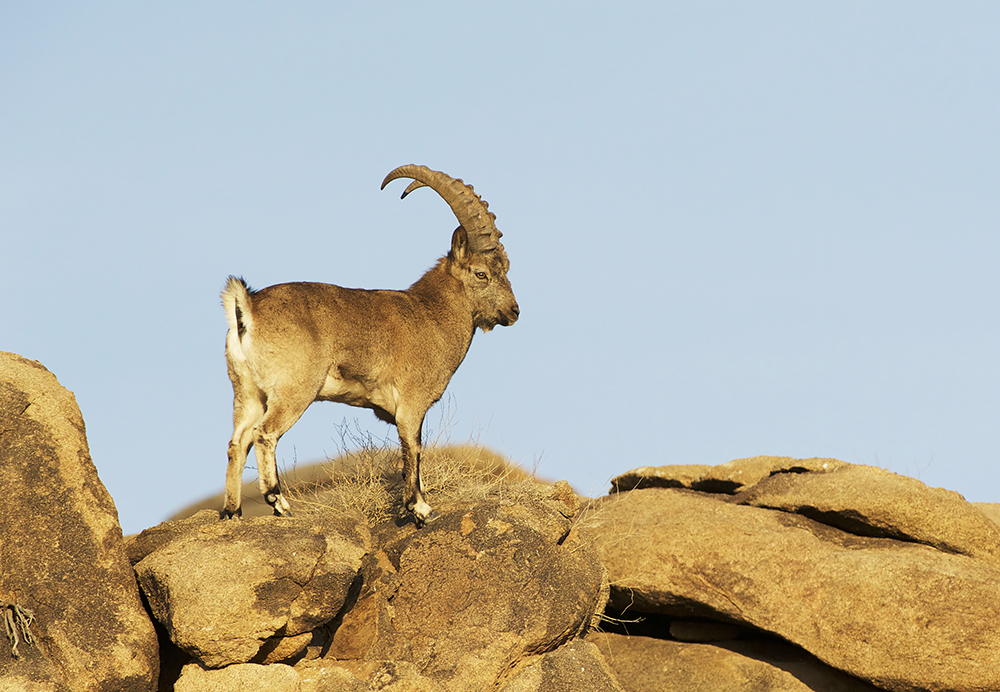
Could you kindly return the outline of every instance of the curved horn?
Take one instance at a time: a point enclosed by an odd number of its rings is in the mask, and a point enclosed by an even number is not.
[[[384,189],[389,182],[399,178],[409,178],[415,181],[404,190],[401,198],[405,198],[408,193],[425,186],[431,187],[448,203],[459,222],[466,230],[469,237],[471,251],[480,253],[500,248],[499,239],[502,235],[495,225],[495,215],[488,210],[488,204],[476,193],[471,185],[467,185],[460,179],[454,179],[444,173],[419,165],[405,165],[392,170],[382,182],[381,188]]]
[[[418,180],[414,180],[413,182],[409,184],[402,194],[401,193],[400,199],[404,199],[408,194],[415,190],[426,186],[426,184]]]

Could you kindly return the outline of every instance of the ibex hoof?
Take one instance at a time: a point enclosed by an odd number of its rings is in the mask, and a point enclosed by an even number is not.
[[[291,516],[292,514],[290,506],[280,492],[275,493],[266,493],[265,498],[266,502],[272,507],[274,516]]]
[[[241,509],[231,511],[226,509],[220,510],[220,520],[237,519],[241,518]]]
[[[431,509],[427,515],[423,517],[415,514],[414,517],[417,528],[422,528],[426,524],[433,522],[440,518],[440,514],[435,511]]]

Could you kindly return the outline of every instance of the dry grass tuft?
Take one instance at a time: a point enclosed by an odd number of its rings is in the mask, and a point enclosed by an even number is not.
[[[372,526],[403,514],[402,498],[403,488],[401,450],[387,438],[379,441],[356,427],[352,429],[345,423],[338,427],[342,449],[350,449],[322,466],[322,474],[305,474],[283,485],[295,511],[312,512],[333,509],[359,512]],[[472,442],[460,445],[428,445],[423,448],[421,465],[426,497],[432,505],[437,501],[476,501],[499,497],[516,498],[537,489],[541,481],[500,454]]]

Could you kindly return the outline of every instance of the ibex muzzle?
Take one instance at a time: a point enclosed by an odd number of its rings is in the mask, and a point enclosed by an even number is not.
[[[488,332],[496,325],[511,326],[520,313],[507,276],[509,262],[487,203],[462,181],[419,165],[397,167],[384,180],[381,187],[398,178],[413,179],[401,197],[424,185],[432,188],[449,204],[461,225],[452,234],[451,251],[407,290],[348,289],[324,283],[284,283],[253,292],[242,279],[230,277],[222,296],[229,327],[226,344],[227,367],[234,391],[234,432],[229,446],[224,517],[241,515],[241,478],[249,450],[255,447],[262,495],[279,516],[291,510],[281,491],[275,460],[276,444],[314,401],[334,401],[372,409],[377,417],[398,427],[405,477],[405,504],[419,527],[437,516],[425,500],[420,470],[422,423],[429,408],[439,400],[467,352],[477,327]]]

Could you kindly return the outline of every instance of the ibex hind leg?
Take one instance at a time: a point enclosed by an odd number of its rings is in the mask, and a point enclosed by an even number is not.
[[[260,491],[265,500],[272,508],[276,516],[291,516],[291,507],[282,493],[276,465],[276,445],[281,436],[291,428],[312,401],[312,397],[293,404],[286,398],[282,398],[272,395],[268,400],[267,409],[261,422],[254,430],[254,445],[258,466]]]
[[[291,508],[281,491],[280,481],[277,473],[275,452],[277,441],[280,435],[258,432],[254,445],[258,463],[259,485],[260,491],[264,499],[272,508],[275,515],[280,516],[291,516]]]
[[[241,505],[242,477],[246,462],[254,437],[254,429],[264,415],[264,407],[258,397],[241,392],[243,396],[237,396],[234,408],[234,432],[228,447],[228,462],[226,478],[226,488],[224,508],[221,513],[222,519],[242,516]]]
[[[224,506],[221,513],[221,518],[228,519],[242,516],[242,476],[250,446],[249,442],[245,444],[240,443],[235,436],[229,444],[225,499]]]

